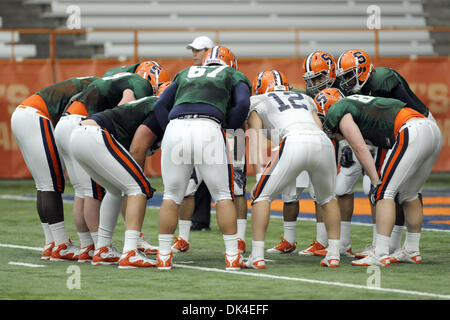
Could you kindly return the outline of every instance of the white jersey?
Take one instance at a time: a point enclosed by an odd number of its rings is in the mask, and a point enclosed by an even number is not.
[[[317,111],[316,105],[311,97],[301,93],[293,91],[275,91],[264,94],[251,96],[251,103],[249,113],[256,110],[263,123],[263,128],[271,130],[278,130],[278,140],[290,132],[297,131],[322,131],[317,125],[312,115],[313,111]],[[275,138],[272,131],[271,139],[274,143]]]

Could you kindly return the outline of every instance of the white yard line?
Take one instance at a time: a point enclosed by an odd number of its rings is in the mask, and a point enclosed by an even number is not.
[[[337,282],[325,281],[310,279],[281,276],[258,273],[254,272],[238,271],[227,271],[223,269],[210,268],[184,265],[174,264],[174,267],[189,269],[193,269],[203,271],[217,272],[224,273],[230,273],[238,275],[279,280],[302,282],[314,284],[318,284],[323,285],[344,287],[349,288],[383,292],[390,293],[395,293],[419,296],[423,296],[428,297],[444,299],[450,299],[450,295],[445,295],[433,293],[414,291],[397,289],[387,288],[381,288],[359,285]]]
[[[34,267],[32,268],[41,267],[46,267],[43,265],[39,265],[27,263],[19,262],[15,262],[11,261],[7,264],[12,265],[22,266],[29,267]]]
[[[352,284],[337,282],[300,278],[293,277],[279,276],[254,272],[242,271],[227,271],[223,269],[211,268],[185,265],[181,264],[174,264],[174,267],[180,268],[191,269],[202,271],[215,272],[239,275],[242,276],[289,281],[302,282],[321,285],[344,287],[353,289],[375,291],[389,293],[394,293],[443,299],[450,299],[450,295],[445,295],[433,293],[387,288],[381,288]],[[39,251],[43,248],[31,247],[7,244],[0,244],[0,247],[14,248]],[[33,267],[37,267],[44,266],[17,262],[9,262],[9,264]],[[194,261],[186,261],[184,263],[191,263]]]

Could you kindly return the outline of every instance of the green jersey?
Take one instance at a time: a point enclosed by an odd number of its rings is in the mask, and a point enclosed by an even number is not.
[[[133,90],[136,100],[144,97],[153,95],[153,90],[150,83],[139,75],[131,73],[122,73],[111,76],[100,78],[91,83],[79,96],[75,98],[75,101],[79,101],[85,104],[88,114],[91,114],[112,108],[118,105],[123,96],[123,90],[128,89]]]
[[[135,73],[136,69],[141,64],[139,63],[136,64],[118,67],[116,68],[112,68],[106,71],[103,77],[112,76],[116,74],[124,72],[131,73]]]
[[[429,111],[425,105],[413,92],[406,81],[399,73],[392,69],[384,67],[378,67],[373,70],[368,80],[361,90],[361,94],[366,95],[374,96],[397,99],[407,103],[410,108],[414,109],[427,117],[428,117]],[[399,85],[402,86],[403,92],[406,92],[412,102],[404,101],[404,98],[399,96],[394,93],[394,89]]]
[[[35,93],[43,98],[46,104],[48,112],[52,120],[54,125],[58,122],[72,96],[82,91],[90,85],[93,81],[97,79],[96,77],[80,77],[76,78],[72,78],[61,82],[56,83]]]
[[[251,85],[247,77],[239,71],[229,66],[192,66],[183,70],[176,75],[173,81],[177,83],[177,89],[174,101],[174,109],[178,105],[185,103],[197,103],[208,104],[217,108],[226,116],[232,107],[231,95],[233,88],[240,82],[244,82],[251,90]]]
[[[358,126],[364,139],[368,141],[372,145],[388,149],[392,147],[395,140],[394,136],[395,120],[397,114],[406,104],[399,100],[387,98],[358,95],[351,95],[333,104],[329,109],[326,115],[324,126],[332,132],[339,132],[339,124],[344,115],[350,113]]]
[[[106,128],[113,133],[115,138],[128,150],[134,135],[137,129],[149,115],[153,112],[155,104],[158,98],[155,96],[149,96],[104,111],[98,114],[99,115],[108,118],[112,128]]]

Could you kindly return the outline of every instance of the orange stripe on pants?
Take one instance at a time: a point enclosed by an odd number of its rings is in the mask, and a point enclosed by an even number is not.
[[[132,171],[144,186],[146,194],[150,196],[151,196],[152,192],[149,188],[147,180],[142,176],[141,171],[137,169],[134,163],[129,160],[127,156],[125,156],[121,150],[116,146],[110,134],[106,131],[104,131],[106,137],[110,146],[116,154]]]

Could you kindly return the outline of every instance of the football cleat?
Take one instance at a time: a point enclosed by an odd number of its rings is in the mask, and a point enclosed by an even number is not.
[[[105,265],[118,264],[119,260],[121,256],[120,254],[114,247],[110,246],[105,246],[99,248],[95,250],[94,255],[92,258],[91,264],[96,265]]]
[[[264,258],[254,258],[250,255],[245,263],[245,267],[248,268],[259,269],[266,269],[266,266]]]
[[[396,251],[391,255],[389,259],[391,263],[401,263],[403,262],[416,264],[420,264],[422,263],[422,259],[421,255],[418,251],[414,252],[410,252],[406,251],[404,247],[403,248]]]
[[[281,236],[281,240],[279,244],[278,244],[274,247],[266,250],[266,252],[271,253],[287,254],[292,253],[296,250],[296,245],[297,243],[292,244],[286,240],[282,237]]]
[[[143,253],[147,255],[154,255],[157,253],[158,247],[150,245],[146,240],[142,233],[140,233],[140,236],[137,243],[137,249]]]
[[[56,243],[53,242],[45,244],[41,258],[41,260],[50,260],[51,258],[52,250],[55,246],[55,244]]]
[[[382,266],[382,267],[390,265],[390,261],[389,256],[385,255],[380,257],[375,255],[374,251],[370,253],[364,258],[357,260],[352,261],[351,265],[356,266],[372,266],[370,265]]]
[[[351,257],[355,257],[355,255],[353,253],[351,245],[348,246],[344,248],[340,248],[339,252],[341,256]],[[317,250],[314,253],[314,255],[319,256],[326,256],[327,252],[327,248],[323,248],[325,249]]]
[[[95,247],[94,244],[91,244],[80,249],[80,253],[79,255],[78,262],[83,263],[87,262],[91,262],[93,256],[95,251]]]
[[[359,259],[367,257],[370,253],[371,251],[372,253],[375,248],[376,247],[373,244],[367,245],[363,251],[355,254],[355,257]]]
[[[190,248],[190,246],[189,242],[185,241],[182,237],[177,237],[179,238],[174,237],[175,239],[175,241],[171,248],[172,252],[175,253],[184,252],[188,252]]]
[[[70,239],[68,241],[57,246],[53,247],[50,259],[50,261],[78,260],[79,254],[79,249],[75,247],[72,243]]]
[[[156,267],[157,263],[155,260],[152,260],[145,257],[138,249],[134,249],[127,252],[122,253],[121,258],[120,256],[119,264],[118,268],[122,269],[137,268]]]
[[[239,251],[241,254],[245,253],[246,249],[246,243],[243,239],[239,238],[238,239],[238,247]]]
[[[340,259],[335,257],[326,257],[320,261],[320,266],[325,267],[335,268],[340,267]]]
[[[171,252],[168,254],[162,255],[158,250],[157,257],[157,268],[161,270],[168,270],[172,269],[173,265],[172,264],[173,252]]]
[[[316,240],[314,240],[307,248],[299,252],[298,254],[302,256],[312,256],[314,255],[316,251],[325,249],[325,248],[321,243]]]
[[[236,253],[238,254],[233,255],[229,255],[225,253],[226,269],[227,271],[240,270],[241,268],[245,268],[245,264],[243,262],[240,252]]]

